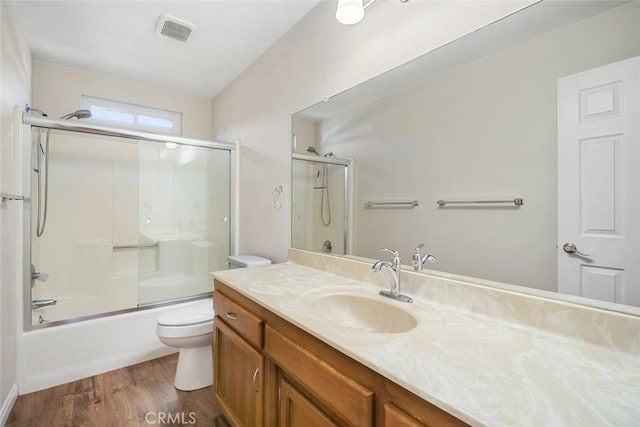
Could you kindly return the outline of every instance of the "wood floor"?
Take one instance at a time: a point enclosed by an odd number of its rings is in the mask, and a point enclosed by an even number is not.
[[[48,389],[19,396],[9,417],[6,427],[99,427],[144,426],[154,425],[161,426],[228,426],[213,401],[211,387],[190,392],[177,391],[172,384],[177,362],[176,354]]]

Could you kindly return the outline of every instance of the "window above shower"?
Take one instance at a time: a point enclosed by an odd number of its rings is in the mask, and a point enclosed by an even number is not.
[[[83,107],[91,111],[92,115],[90,121],[100,125],[173,135],[182,135],[182,113],[159,109],[83,95],[82,98]]]

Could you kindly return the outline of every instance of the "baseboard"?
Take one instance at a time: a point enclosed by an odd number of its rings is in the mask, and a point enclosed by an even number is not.
[[[0,426],[4,427],[7,421],[9,416],[18,396],[18,386],[14,383],[9,392],[7,397],[3,403],[2,401],[2,406],[0,409]]]

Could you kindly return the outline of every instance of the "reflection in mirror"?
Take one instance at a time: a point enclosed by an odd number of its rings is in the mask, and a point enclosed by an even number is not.
[[[292,245],[297,248],[320,252],[344,255],[348,253],[347,231],[348,201],[348,169],[350,165],[349,161],[335,158],[331,152],[322,156],[311,150],[316,156],[294,156],[292,163]]]
[[[293,134],[304,133],[308,139],[294,151],[312,145],[322,152],[332,151],[355,161],[350,255],[378,259],[384,256],[380,250],[383,246],[399,250],[406,265],[415,247],[425,242],[424,250],[438,258],[426,268],[551,291],[556,291],[609,302],[640,306],[640,291],[633,285],[640,282],[640,248],[640,235],[623,251],[635,254],[623,262],[608,256],[596,258],[606,237],[617,240],[638,228],[637,211],[620,215],[619,199],[640,206],[637,185],[620,187],[622,174],[639,168],[637,162],[617,169],[621,147],[639,142],[625,139],[626,131],[601,129],[586,138],[568,132],[579,127],[579,110],[593,110],[588,120],[601,125],[609,113],[638,124],[638,113],[629,110],[635,106],[617,103],[637,97],[623,94],[632,82],[610,86],[622,78],[602,67],[640,55],[640,3],[588,2],[541,2],[322,103],[294,115]],[[367,209],[364,204],[368,201],[419,200],[417,208]],[[522,198],[525,204],[469,204],[438,206],[437,200],[500,200]],[[567,141],[577,141],[576,166],[560,152]],[[579,207],[573,217],[558,223],[564,201]],[[562,250],[563,243],[571,243],[594,258]],[[566,188],[566,180],[571,180],[573,170],[582,181]],[[600,80],[588,86],[579,86],[598,73]],[[568,85],[573,92],[561,99],[559,95]],[[620,136],[604,141],[600,134]],[[292,247],[307,248],[294,239]],[[417,83],[418,69],[425,76]],[[623,249],[610,249],[614,256]]]

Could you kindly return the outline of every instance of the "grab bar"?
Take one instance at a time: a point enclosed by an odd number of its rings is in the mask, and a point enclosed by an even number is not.
[[[440,206],[445,206],[449,204],[512,204],[516,206],[521,206],[525,204],[523,198],[513,198],[515,199],[501,200],[442,200],[438,200],[437,203]]]
[[[6,201],[20,201],[24,200],[24,197],[22,196],[5,193],[0,193],[0,195],[2,203],[3,203]]]
[[[47,306],[57,305],[57,300],[53,299],[43,299],[41,300],[33,300],[31,305],[33,310],[34,309],[38,309]]]
[[[159,246],[159,242],[151,242],[153,243],[136,244],[120,245],[116,245],[112,246],[113,250],[128,249],[133,249],[150,248]]]
[[[419,200],[413,200],[411,201],[405,201],[383,202],[379,202],[369,201],[365,202],[364,206],[368,208],[387,207],[411,207],[411,208],[419,206]]]

